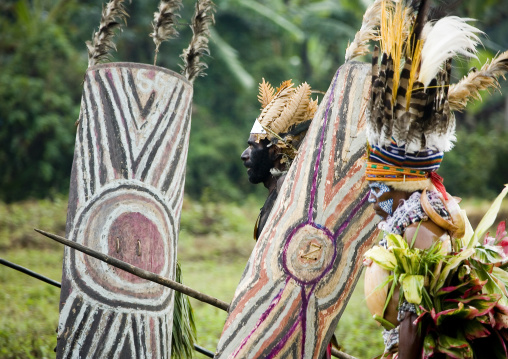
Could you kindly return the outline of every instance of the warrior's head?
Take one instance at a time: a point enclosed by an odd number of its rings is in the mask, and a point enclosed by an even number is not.
[[[262,111],[260,115],[255,121],[248,140],[248,147],[243,151],[241,158],[248,170],[249,181],[254,184],[263,183],[267,187],[288,170],[304,137],[317,108],[318,100],[311,100],[311,88],[306,82],[295,88],[291,80],[285,81],[276,90],[264,80],[259,87],[260,92],[258,98],[262,107]]]

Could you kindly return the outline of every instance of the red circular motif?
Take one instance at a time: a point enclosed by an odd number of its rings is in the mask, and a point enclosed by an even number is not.
[[[129,263],[135,266],[158,274],[162,270],[164,263],[164,246],[162,237],[155,224],[149,219],[139,212],[128,212],[122,214],[114,220],[109,229],[108,239],[109,255],[118,259]],[[137,283],[145,280],[121,270],[117,270],[117,274],[122,278],[131,282]]]

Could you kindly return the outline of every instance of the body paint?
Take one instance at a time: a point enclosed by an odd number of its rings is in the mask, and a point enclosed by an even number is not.
[[[383,194],[392,191],[389,187],[383,183],[379,182],[368,183],[371,190],[368,198],[369,203],[376,203],[376,199],[380,198]],[[393,199],[389,199],[378,203],[379,207],[389,215],[392,215],[393,211]]]

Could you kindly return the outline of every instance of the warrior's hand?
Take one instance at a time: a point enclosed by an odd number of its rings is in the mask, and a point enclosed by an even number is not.
[[[418,329],[418,324],[414,323],[417,318],[416,314],[409,312],[405,312],[405,316],[400,324],[399,331],[398,359],[419,359],[422,357],[423,339],[421,335],[423,331]]]

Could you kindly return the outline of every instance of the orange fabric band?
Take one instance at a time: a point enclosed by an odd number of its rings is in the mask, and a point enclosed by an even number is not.
[[[394,182],[415,181],[420,181],[429,178],[429,172],[418,170],[394,166],[376,162],[367,161],[366,174],[366,180],[371,181],[390,181]]]

